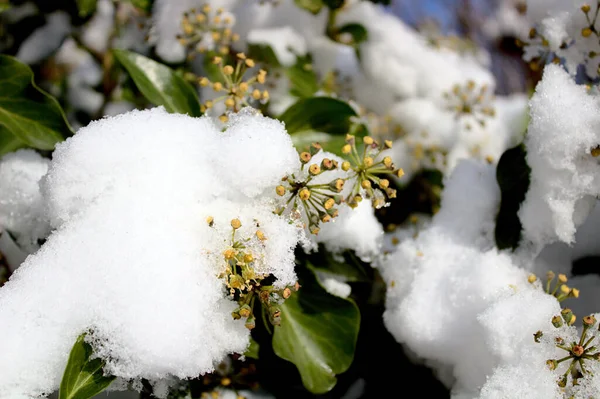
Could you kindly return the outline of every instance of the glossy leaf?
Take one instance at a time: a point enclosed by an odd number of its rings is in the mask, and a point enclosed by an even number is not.
[[[26,146],[44,150],[53,150],[56,143],[63,141],[64,137],[72,133],[61,107],[54,98],[36,86],[33,80],[33,73],[30,68],[13,57],[0,55],[0,105],[0,153],[6,152]]]
[[[368,33],[364,26],[360,24],[356,23],[351,23],[343,26],[337,30],[338,34],[347,33],[351,35],[353,39],[352,43],[355,45],[359,44],[364,41],[368,39]]]
[[[19,140],[13,135],[4,126],[0,125],[0,157],[7,153],[15,151],[26,146],[23,142]]]
[[[85,17],[91,14],[96,10],[97,0],[76,0],[77,5],[80,17]]]
[[[495,235],[496,246],[500,249],[516,249],[521,238],[521,234],[522,226],[518,214],[520,206],[524,199],[529,188],[531,170],[526,161],[526,147],[522,144],[504,152],[499,161],[497,167],[496,176],[501,192],[501,202],[499,211],[496,218]]]
[[[310,392],[318,394],[330,391],[335,385],[337,381],[336,375],[342,373],[348,369],[352,363],[360,324],[360,314],[357,306],[353,301],[329,295],[313,278],[308,282],[303,280],[303,287],[289,298],[280,306],[282,313],[281,325],[275,329],[272,342],[274,351],[276,355],[293,363],[298,369],[304,385]]]
[[[324,5],[324,4],[323,0],[294,0],[295,4],[299,7],[314,14],[318,14]]]
[[[313,71],[310,57],[298,57],[297,63],[293,66],[285,69],[285,72],[290,82],[290,94],[299,98],[305,98],[313,96],[319,89],[317,77],[314,71]]]
[[[335,134],[344,134],[348,133],[351,123],[350,118],[357,116],[356,111],[346,102],[336,99],[328,97],[312,97],[301,99],[287,109],[279,118],[279,119],[285,123],[288,133],[293,134],[299,132],[311,130]]]
[[[199,99],[196,92],[192,86],[170,68],[149,58],[136,53],[123,50],[113,50],[115,57],[128,72],[132,78],[137,87],[146,98],[150,102],[155,105],[163,105],[168,112],[187,114],[191,116],[201,116]]]
[[[91,358],[93,354],[91,346],[85,342],[85,334],[81,334],[75,343],[70,353],[69,359],[60,385],[59,399],[89,399],[102,392],[111,384],[116,377],[112,376],[105,376],[103,370],[104,363],[101,359],[95,358]]]

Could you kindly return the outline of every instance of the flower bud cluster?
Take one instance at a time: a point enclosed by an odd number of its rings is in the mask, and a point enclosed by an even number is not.
[[[342,148],[342,153],[347,157],[347,161],[343,162],[341,166],[342,170],[349,172],[348,180],[353,181],[352,189],[345,199],[350,207],[355,208],[363,199],[363,195],[372,202],[373,207],[378,209],[386,205],[386,197],[391,199],[396,197],[396,190],[391,188],[389,180],[380,176],[393,174],[400,178],[404,175],[404,171],[395,167],[390,156],[382,156],[383,151],[392,148],[392,141],[385,140],[382,145],[370,136],[366,136],[362,138],[362,147],[360,151],[356,145],[357,138],[349,133],[346,137],[346,143]]]
[[[308,230],[313,234],[318,234],[320,223],[326,223],[338,216],[338,207],[343,201],[341,194],[345,184],[345,179],[338,177],[324,183],[315,183],[315,179],[339,168],[339,163],[335,160],[324,157],[320,164],[314,163],[308,165],[314,155],[322,149],[319,143],[313,143],[308,151],[300,153],[301,168],[300,173],[285,176],[282,180],[282,184],[276,187],[277,195],[286,199],[285,205],[278,208],[275,213],[280,214],[289,211],[292,219],[299,220],[305,216]]]
[[[268,238],[258,226],[253,236],[241,238],[236,237],[236,233],[242,226],[240,219],[232,219],[230,223],[232,230],[230,241],[222,254],[223,268],[218,277],[224,281],[230,297],[238,302],[239,307],[232,312],[233,319],[244,319],[246,328],[251,329],[255,328],[254,304],[257,297],[261,303],[263,311],[267,313],[271,324],[280,325],[281,311],[277,305],[291,295],[292,291],[289,286],[282,289],[277,289],[272,286],[263,284],[271,275],[258,273],[255,263],[260,261],[261,255],[258,250]],[[213,217],[208,217],[206,221],[211,228],[215,222]],[[293,289],[298,290],[299,286],[297,282]]]
[[[178,35],[177,39],[182,45],[188,49],[190,57],[194,57],[198,53],[203,53],[211,51],[217,52],[223,55],[229,54],[231,46],[233,43],[239,40],[239,35],[232,32],[232,28],[235,23],[235,17],[230,13],[221,8],[215,10],[208,4],[206,4],[199,9],[192,9],[184,14],[181,22],[182,34]]]
[[[227,111],[237,112],[244,107],[251,106],[251,103],[257,103],[265,104],[269,99],[269,92],[266,90],[261,90],[255,87],[256,84],[265,84],[267,72],[261,68],[256,74],[245,80],[244,77],[249,68],[255,67],[255,62],[243,53],[239,53],[235,56],[237,60],[234,66],[229,64],[225,64],[222,57],[214,57],[213,62],[218,68],[220,79],[213,81],[206,77],[201,77],[197,79],[197,83],[202,87],[206,87],[210,86],[212,90],[221,95],[214,99],[205,101],[201,108],[202,112],[206,112],[209,109],[213,108],[216,103],[223,102]],[[222,122],[227,122],[227,116],[223,113],[220,117]]]
[[[590,367],[587,362],[600,360],[600,353],[596,345],[592,345],[598,336],[597,321],[594,315],[590,315],[582,318],[582,331],[578,341],[570,341],[558,335],[554,338],[554,343],[556,347],[566,352],[564,357],[556,359],[547,359],[546,364],[550,370],[557,370],[562,363],[568,364],[567,368],[560,376],[557,382],[558,386],[562,388],[566,387],[569,382],[574,386],[578,385],[580,379],[591,373]],[[574,324],[576,317],[570,309],[563,309],[560,315],[557,315],[552,318],[552,324],[557,329],[564,329],[568,328]],[[543,335],[542,331],[538,331],[534,336],[534,340],[539,343]]]
[[[495,117],[495,109],[493,106],[494,98],[493,94],[487,85],[478,86],[473,80],[469,80],[465,85],[461,85],[457,84],[453,86],[452,90],[443,94],[447,102],[447,108],[456,113],[456,118],[462,118],[470,115],[481,127],[485,127],[486,123],[486,118],[491,118]],[[469,122],[466,122],[467,129],[471,128]]]
[[[578,298],[580,293],[577,288],[571,288],[566,284],[568,280],[565,274],[558,274],[558,277],[553,271],[549,271],[546,275],[545,293],[552,295],[557,298],[558,301],[561,302],[568,298]],[[528,278],[528,282],[532,284],[536,283],[539,279],[534,274],[530,274]],[[554,284],[552,283],[556,277],[556,281]]]

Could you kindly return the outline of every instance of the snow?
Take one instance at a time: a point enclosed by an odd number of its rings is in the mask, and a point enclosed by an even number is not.
[[[279,179],[272,165],[277,165],[284,170],[296,167],[299,159],[289,157],[295,151],[282,125],[261,116],[246,112],[235,117],[223,135],[209,119],[169,114],[161,107],[150,110],[136,111],[93,122],[56,148],[50,168],[42,183],[42,192],[53,232],[41,249],[26,260],[0,292],[0,397],[18,395],[39,396],[57,388],[71,347],[78,335],[86,331],[97,355],[107,360],[105,371],[121,378],[159,380],[171,377],[186,378],[209,372],[226,354],[245,352],[249,334],[242,320],[233,320],[231,313],[237,305],[226,296],[223,281],[216,277],[222,269],[222,252],[230,243],[232,231],[230,220],[237,217],[243,226],[235,232],[240,239],[250,238],[246,247],[255,254],[256,273],[273,273],[280,288],[295,282],[293,250],[298,240],[298,228],[272,213],[273,202],[258,194],[264,188],[275,185]],[[255,237],[259,228],[266,237],[264,242]],[[205,222],[208,216],[215,218],[213,228]]]
[[[41,156],[33,150],[23,149],[3,156],[0,160],[0,215],[0,231],[5,230],[16,237],[17,242],[25,252],[33,252],[39,247],[38,240],[45,238],[49,232],[49,227],[44,215],[43,202],[38,183],[48,170],[49,160]]]

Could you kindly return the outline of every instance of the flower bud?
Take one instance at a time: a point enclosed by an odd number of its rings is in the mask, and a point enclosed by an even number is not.
[[[252,310],[248,304],[244,304],[238,311],[238,314],[243,318],[247,318],[252,314]]]
[[[285,195],[286,191],[285,187],[281,185],[280,185],[276,187],[276,191],[277,195],[281,196]]]
[[[552,319],[552,323],[555,328],[559,328],[563,326],[563,321],[561,317],[559,316],[554,316]]]
[[[328,210],[332,208],[335,204],[335,200],[332,198],[328,198],[324,203],[323,205],[326,210]]]
[[[330,188],[331,186],[332,191],[338,192],[338,193],[342,191],[344,186],[344,180],[342,179],[336,179],[329,183]]]
[[[214,218],[212,216],[208,216],[206,219],[206,221],[209,226],[209,227],[213,227],[214,223]]]
[[[363,143],[367,145],[372,145],[374,142],[373,138],[369,136],[365,136],[364,138],[363,136]]]
[[[550,359],[546,361],[546,363],[547,367],[551,370],[555,370],[557,368],[558,364],[558,362],[557,361],[553,359]]]
[[[256,324],[254,316],[251,315],[251,316],[246,319],[245,323],[245,327],[249,330],[251,330],[255,328]]]
[[[315,176],[321,173],[321,169],[320,169],[319,165],[315,164],[311,164],[309,168],[309,173],[314,176]]]
[[[261,241],[265,241],[267,239],[265,235],[261,230],[257,230],[256,233],[257,238]]]
[[[342,164],[342,170],[344,171],[348,171],[351,167],[351,166],[350,162],[346,161],[345,160]]]
[[[298,195],[301,200],[305,201],[309,199],[311,195],[311,194],[310,190],[306,188],[302,188],[299,192]]]
[[[331,159],[327,158],[324,158],[321,163],[321,165],[322,169],[326,170],[330,170],[334,168],[334,163]]]
[[[370,168],[374,163],[374,162],[373,158],[369,157],[365,157],[363,162],[365,166],[365,167]]]
[[[231,227],[232,227],[237,230],[238,229],[241,227],[241,222],[240,220],[236,218],[231,220]]]
[[[291,296],[292,292],[290,288],[286,287],[283,291],[282,293],[282,297],[285,299],[287,299]]]
[[[566,308],[561,311],[561,315],[566,323],[568,323],[571,321],[573,314],[571,310],[572,309]]]
[[[533,274],[530,274],[528,277],[528,282],[532,284],[533,283],[536,281],[537,281],[537,277]]]
[[[392,167],[393,163],[391,157],[387,156],[383,158],[383,163],[386,168],[390,169]]]
[[[313,155],[317,154],[322,148],[322,147],[319,143],[315,142],[313,142],[310,147],[309,150],[310,150],[310,154]]]
[[[588,315],[590,316],[583,317],[582,321],[584,326],[590,327],[594,325],[596,322],[594,315]]]
[[[312,157],[310,153],[306,152],[302,152],[300,155],[300,159],[303,164],[308,163]]]

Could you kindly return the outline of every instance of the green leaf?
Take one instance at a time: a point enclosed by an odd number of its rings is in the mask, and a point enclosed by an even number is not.
[[[76,0],[77,6],[79,11],[79,15],[82,17],[86,17],[94,12],[96,8],[97,0]]]
[[[27,146],[45,150],[53,150],[56,143],[63,141],[64,137],[72,133],[61,107],[54,98],[36,86],[33,79],[33,73],[30,68],[13,57],[4,55],[0,55],[0,105],[0,125],[4,128],[0,129],[0,152]]]
[[[299,98],[305,98],[313,96],[319,89],[318,79],[314,71],[313,71],[310,57],[298,57],[297,63],[293,66],[285,69],[285,72],[290,82],[290,94]]]
[[[368,39],[368,33],[364,26],[360,24],[356,23],[351,23],[345,25],[338,29],[338,34],[348,33],[352,36],[353,40],[352,44],[356,45],[364,41]]]
[[[111,376],[105,376],[103,373],[104,362],[97,358],[91,359],[93,352],[91,346],[85,342],[85,334],[81,334],[78,338],[71,351],[69,358],[60,386],[59,399],[88,399],[104,391],[112,382],[117,377]]]
[[[146,13],[149,13],[151,10],[153,2],[153,0],[124,0],[132,4],[133,6]]]
[[[0,125],[0,157],[7,153],[16,151],[18,149],[22,148],[27,146],[23,142],[19,140],[7,130],[4,126]]]
[[[308,11],[314,14],[318,14],[324,5],[324,4],[323,0],[294,0],[295,4],[299,7]]]
[[[7,10],[11,8],[11,5],[9,1],[7,0],[0,0],[0,13]]]
[[[136,53],[123,50],[114,49],[113,52],[116,58],[127,71],[132,78],[137,87],[146,98],[150,102],[155,105],[163,105],[168,112],[187,114],[191,116],[201,116],[200,105],[198,97],[196,92],[192,86],[170,68],[151,59]]]
[[[276,355],[293,363],[298,369],[305,387],[311,392],[316,394],[328,392],[334,387],[337,381],[336,375],[342,373],[348,369],[352,363],[360,324],[360,313],[356,304],[352,301],[330,295],[315,281],[313,276],[310,281],[303,281],[303,287],[280,305],[282,313],[281,325],[275,328],[272,344]]]
[[[318,251],[311,255],[306,266],[312,270],[316,270],[336,275],[343,276],[348,282],[365,282],[370,280],[365,270],[365,266],[370,267],[359,259],[353,251],[345,251],[336,257],[331,253],[325,249],[323,245],[320,245]]]
[[[303,131],[311,130],[335,134],[345,134],[349,131],[351,123],[350,118],[357,116],[356,111],[347,103],[343,101],[329,97],[312,97],[301,99],[287,109],[279,118],[279,119],[285,123],[288,133],[292,134]]]
[[[346,0],[323,0],[323,2],[326,6],[332,10],[336,10],[340,8],[344,5],[345,1]]]
[[[522,226],[518,214],[518,210],[525,197],[529,187],[531,170],[526,161],[526,150],[524,144],[519,145],[504,152],[499,161],[497,166],[496,175],[501,192],[501,202],[499,211],[496,218],[495,235],[496,246],[500,249],[516,249],[520,241]]]
[[[275,68],[281,66],[281,65],[273,49],[269,45],[263,44],[248,44],[248,53],[250,57],[255,60],[268,65]]]
[[[257,341],[250,337],[250,344],[248,348],[244,354],[244,356],[255,359],[259,359],[259,351],[260,347]]]

